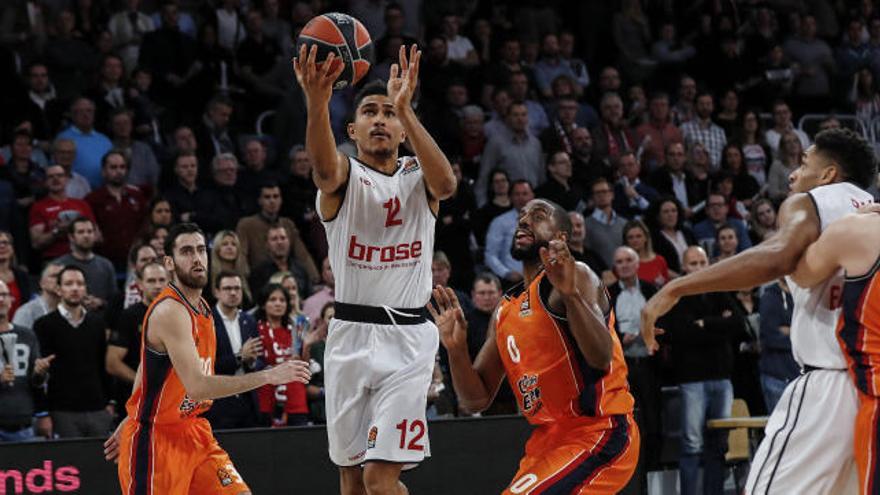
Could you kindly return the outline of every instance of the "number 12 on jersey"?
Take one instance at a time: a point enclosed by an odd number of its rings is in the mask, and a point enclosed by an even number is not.
[[[423,421],[419,420],[414,420],[410,422],[405,419],[396,425],[396,429],[400,430],[400,439],[399,448],[404,449],[420,451],[424,451],[424,446],[419,443],[425,432],[425,426]],[[408,444],[406,443],[407,433],[408,432],[413,434]]]
[[[398,217],[401,207],[400,199],[396,196],[383,203],[383,207],[387,210],[387,214],[385,224],[385,228],[389,227],[402,225],[403,220]]]

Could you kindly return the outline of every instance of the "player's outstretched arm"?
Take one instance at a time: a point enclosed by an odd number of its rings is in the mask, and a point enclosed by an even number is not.
[[[191,334],[192,323],[188,312],[180,303],[169,300],[160,303],[154,308],[148,320],[149,330],[165,349],[190,398],[197,401],[220,398],[245,392],[267,384],[277,385],[297,381],[307,384],[310,378],[309,364],[303,361],[295,360],[286,361],[275,367],[258,372],[235,376],[225,376],[211,375],[200,358]]]
[[[308,52],[304,43],[298,55],[292,61],[297,80],[305,95],[307,107],[306,150],[314,164],[313,180],[318,188],[325,194],[333,194],[346,182],[348,175],[348,161],[343,154],[337,151],[330,123],[329,105],[334,83],[344,69],[344,64],[340,63],[334,68],[335,53],[331,53],[319,69],[316,63],[317,45],[313,45]]]
[[[548,247],[541,247],[539,251],[546,275],[553,286],[553,292],[550,299],[550,305],[555,307],[561,302],[565,309],[565,315],[569,323],[569,327],[581,353],[592,368],[606,370],[610,366],[613,350],[613,342],[602,311],[599,304],[599,297],[605,297],[599,277],[584,264],[575,262],[564,240],[560,238],[551,240]]]
[[[486,340],[475,362],[471,361],[468,351],[467,338],[467,323],[454,291],[449,288],[436,287],[434,291],[434,298],[438,306],[436,310],[429,301],[428,310],[432,315],[440,333],[441,342],[447,350],[454,388],[461,407],[469,412],[475,413],[484,410],[491,404],[504,377],[504,371],[495,340],[496,312],[490,321]]]
[[[438,200],[443,200],[452,196],[456,189],[456,180],[449,162],[435,141],[420,122],[412,107],[412,98],[417,86],[421,52],[414,43],[410,48],[408,58],[405,45],[400,47],[399,63],[391,66],[387,89],[389,97],[393,103],[399,119],[422,168],[426,184],[431,195]]]
[[[800,258],[810,244],[818,238],[820,233],[820,222],[812,200],[807,193],[798,193],[787,198],[780,207],[778,218],[779,230],[771,237],[760,244],[697,272],[670,281],[649,300],[642,312],[641,325],[643,339],[650,353],[658,348],[655,337],[657,319],[667,313],[682,297],[696,294],[749,289],[777,279],[794,271]]]

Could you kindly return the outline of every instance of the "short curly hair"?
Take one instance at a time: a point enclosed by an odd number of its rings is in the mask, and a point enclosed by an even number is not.
[[[861,135],[847,128],[822,130],[815,137],[815,150],[839,166],[845,176],[845,180],[851,182],[864,189],[873,185],[877,177],[877,160],[872,146]]]

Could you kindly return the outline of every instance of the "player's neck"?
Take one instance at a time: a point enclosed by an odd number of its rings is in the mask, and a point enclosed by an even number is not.
[[[183,295],[193,308],[199,308],[199,304],[201,299],[201,294],[202,290],[198,288],[193,288],[181,283],[177,282],[175,285],[182,295]]]
[[[391,175],[397,170],[397,159],[398,157],[396,152],[387,157],[368,154],[362,151],[359,151],[357,159],[368,166],[385,174]]]
[[[524,283],[525,287],[528,287],[540,273],[543,269],[543,265],[541,264],[539,260],[532,262],[523,262],[523,275]]]

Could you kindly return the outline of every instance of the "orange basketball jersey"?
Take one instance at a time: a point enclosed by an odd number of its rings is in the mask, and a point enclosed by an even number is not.
[[[206,374],[213,374],[216,349],[216,338],[210,308],[204,300],[200,300],[200,309],[193,307],[175,285],[169,284],[152,303],[145,314],[143,324],[141,354],[141,373],[140,382],[133,392],[126,405],[129,419],[141,424],[175,424],[195,418],[209,409],[212,401],[194,401],[187,396],[185,388],[173,367],[169,355],[148,348],[146,337],[149,331],[149,317],[157,304],[168,299],[176,301],[184,306],[190,314],[191,324],[191,331],[203,369]]]
[[[591,368],[581,353],[565,318],[551,313],[547,305],[552,286],[542,271],[528,287],[518,286],[506,294],[499,309],[496,327],[496,341],[509,382],[518,399],[521,410],[531,424],[539,425],[575,417],[600,417],[632,413],[634,400],[628,390],[627,371],[621,345],[614,331],[614,316],[612,311],[606,316],[606,325],[613,342],[613,357],[608,371]]]
[[[880,270],[880,258],[866,275],[855,278],[846,277],[842,292],[842,312],[838,323],[837,336],[849,366],[849,370],[859,391],[869,396],[880,397]]]

